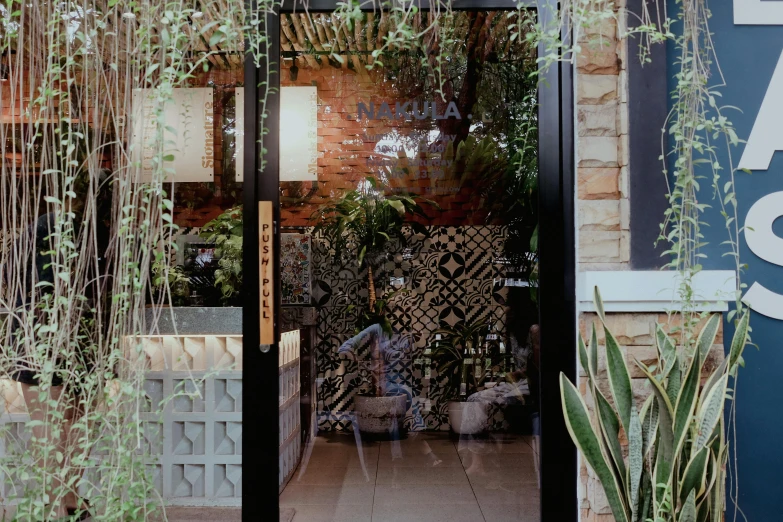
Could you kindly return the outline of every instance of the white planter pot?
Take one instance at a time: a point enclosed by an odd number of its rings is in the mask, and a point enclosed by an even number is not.
[[[489,424],[489,416],[490,404],[485,402],[464,402],[452,401],[448,403],[449,420],[452,431],[457,434],[466,435],[475,435],[487,431]]]
[[[397,423],[396,429],[401,429],[406,410],[407,402],[405,395],[397,395],[395,396],[374,397],[372,396],[356,396],[354,399],[354,409],[361,432],[376,434],[391,433],[394,429]]]

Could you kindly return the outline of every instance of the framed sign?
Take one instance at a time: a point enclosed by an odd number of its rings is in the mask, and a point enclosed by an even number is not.
[[[214,105],[212,88],[174,88],[172,96],[163,106],[164,127],[163,132],[163,154],[174,158],[170,161],[164,162],[165,174],[164,181],[190,182],[209,182],[214,180],[215,147],[214,136]],[[158,151],[159,139],[157,132],[156,114],[158,106],[154,91],[135,88],[133,92],[133,126],[131,142],[131,152],[132,162],[141,162],[142,172],[141,182],[151,182],[154,168],[153,159]]]
[[[300,87],[281,87],[280,97],[280,181],[317,181],[317,160],[318,156],[317,131],[317,89],[314,85]]]

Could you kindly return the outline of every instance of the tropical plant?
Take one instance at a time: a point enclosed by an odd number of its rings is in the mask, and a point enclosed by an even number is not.
[[[587,380],[587,389],[597,409],[595,423],[578,389],[563,373],[560,377],[562,407],[571,437],[602,484],[614,516],[618,522],[674,522],[719,521],[723,519],[725,466],[728,458],[728,445],[723,415],[726,398],[732,399],[729,377],[736,378],[737,368],[743,364],[742,353],[749,340],[749,311],[739,317],[729,353],[715,369],[705,365],[706,358],[715,341],[722,319],[718,314],[708,316],[694,344],[680,348],[659,324],[656,329],[657,362],[648,366],[636,360],[633,364],[643,373],[652,392],[639,409],[635,403],[628,365],[616,338],[608,328],[600,293],[595,289],[595,305],[605,336],[605,356],[608,379],[608,396],[598,377],[599,344],[594,324],[588,345],[580,335],[578,346],[579,359]],[[628,442],[627,458],[624,458],[621,443],[626,438]]]
[[[181,266],[169,266],[161,255],[161,258],[156,260],[152,265],[150,269],[151,283],[151,289],[157,294],[163,294],[165,298],[166,288],[170,291],[173,306],[182,306],[187,303],[187,299],[190,294],[190,279]],[[158,300],[154,298],[152,299],[157,302]]]
[[[404,226],[409,225],[416,234],[428,235],[427,227],[410,219],[415,216],[429,219],[418,201],[435,206],[432,202],[422,199],[415,195],[387,194],[385,188],[374,177],[368,176],[358,189],[346,192],[343,196],[320,207],[311,218],[316,224],[313,233],[322,235],[328,242],[338,259],[348,251],[356,254],[356,262],[359,268],[367,268],[368,298],[367,309],[370,316],[383,311],[376,308],[377,300],[375,278],[375,272],[379,263],[386,260],[385,256],[393,244],[402,249],[407,245],[407,238],[404,232]]]
[[[473,322],[461,322],[452,327],[438,329],[433,334],[441,336],[432,350],[432,359],[445,390],[446,398],[455,399],[460,396],[461,384],[465,385],[467,395],[476,390],[483,382],[486,376],[485,371],[477,372],[477,365],[485,366],[479,362],[483,360],[480,350],[481,348],[482,332],[485,336],[488,328],[486,319]],[[474,363],[470,365],[464,364],[466,359],[471,359]],[[472,369],[468,374],[468,365]]]
[[[207,241],[215,244],[215,255],[218,259],[218,267],[215,271],[215,284],[221,291],[224,300],[229,300],[236,297],[241,288],[243,272],[242,263],[243,231],[243,214],[241,205],[227,210],[201,228],[199,235]]]

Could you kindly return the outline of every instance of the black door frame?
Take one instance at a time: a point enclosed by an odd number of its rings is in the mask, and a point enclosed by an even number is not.
[[[543,72],[539,98],[539,264],[541,347],[541,433],[540,462],[542,473],[541,509],[543,522],[575,522],[578,518],[577,484],[578,474],[576,450],[570,438],[560,409],[559,375],[561,371],[574,382],[576,378],[575,218],[574,104],[572,63],[559,62]],[[257,270],[244,270],[244,289],[243,305],[243,430],[242,521],[277,520],[279,515],[278,496],[278,343],[266,348],[259,345],[259,276]],[[246,90],[244,151],[244,267],[258,267],[258,201],[273,202],[275,226],[274,251],[278,257],[280,236],[279,179],[279,97],[280,31],[278,13],[304,10],[301,0],[283,0],[281,9],[267,15],[261,22],[267,37],[262,46],[267,58],[257,68],[252,56],[246,57],[244,77]],[[515,10],[519,6],[516,0],[451,0],[454,10]],[[538,11],[544,23],[558,0],[524,0],[523,4]],[[280,340],[280,310],[279,263],[275,263],[275,339]],[[309,0],[308,9],[314,11],[333,11],[338,0]],[[420,0],[422,9],[429,8],[429,0]],[[539,48],[540,57],[547,50]]]

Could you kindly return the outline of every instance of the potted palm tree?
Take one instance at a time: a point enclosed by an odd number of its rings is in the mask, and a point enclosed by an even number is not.
[[[391,428],[408,407],[401,406],[406,402],[398,387],[388,386],[387,360],[400,355],[392,352],[400,348],[391,341],[392,329],[387,314],[389,301],[396,292],[380,282],[382,266],[393,249],[402,249],[407,245],[406,226],[410,226],[414,234],[428,234],[426,227],[412,218],[417,217],[429,219],[419,202],[436,205],[432,202],[412,195],[388,194],[386,188],[373,177],[367,177],[357,189],[346,192],[343,196],[320,207],[311,217],[315,224],[314,235],[323,237],[330,245],[336,258],[341,260],[347,255],[356,256],[354,261],[359,272],[366,270],[367,300],[351,305],[360,310],[356,324],[357,340],[365,341],[350,344],[370,344],[369,349],[361,351],[368,354],[369,361],[358,361],[365,377],[361,392],[355,401],[355,410],[363,431],[381,432]],[[356,356],[360,356],[356,351],[350,350]]]

